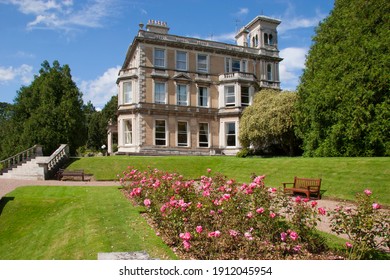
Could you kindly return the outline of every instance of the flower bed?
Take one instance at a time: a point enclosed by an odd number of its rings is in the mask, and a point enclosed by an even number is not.
[[[308,259],[325,258],[324,253],[327,249],[324,239],[317,233],[316,226],[320,215],[325,215],[327,210],[317,207],[316,201],[311,201],[297,197],[292,199],[279,192],[276,188],[266,187],[264,182],[265,176],[253,176],[252,182],[241,184],[218,173],[214,174],[208,168],[207,176],[203,176],[198,180],[185,180],[180,174],[168,173],[155,169],[142,171],[129,167],[120,177],[121,184],[129,197],[139,205],[144,205],[149,216],[152,220],[157,233],[185,259]]]

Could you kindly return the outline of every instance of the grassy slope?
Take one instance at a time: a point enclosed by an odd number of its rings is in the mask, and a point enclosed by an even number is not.
[[[47,187],[36,186],[19,188],[9,194],[0,201],[0,259],[96,259],[99,252],[135,251],[146,250],[153,258],[168,259],[176,258],[172,252],[153,231],[139,214],[139,209],[135,208],[130,204],[116,187]]]
[[[189,178],[198,178],[206,173],[206,169],[210,168],[215,172],[222,173],[241,182],[248,182],[251,174],[266,175],[266,185],[278,187],[283,182],[291,182],[294,176],[309,177],[319,177],[323,179],[322,188],[325,197],[353,200],[356,193],[368,188],[372,190],[377,201],[383,204],[390,205],[390,158],[269,158],[244,158],[213,156],[207,157],[183,156],[150,157],[124,156],[84,158],[74,161],[69,168],[74,169],[84,169],[88,172],[93,173],[97,180],[116,180],[116,175],[126,170],[127,166],[132,166],[142,170],[149,166],[168,171],[175,171]]]

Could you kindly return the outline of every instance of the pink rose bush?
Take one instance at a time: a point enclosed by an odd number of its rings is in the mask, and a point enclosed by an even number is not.
[[[326,249],[323,240],[316,231],[316,225],[323,215],[330,212],[323,208],[317,208],[317,202],[298,197],[292,199],[273,187],[266,187],[264,181],[266,176],[254,176],[251,182],[241,183],[210,170],[206,171],[207,176],[202,176],[197,180],[186,180],[179,174],[166,172],[155,169],[150,169],[142,171],[129,167],[121,176],[120,181],[127,196],[135,203],[145,207],[147,213],[152,220],[155,228],[168,244],[189,258],[194,259],[275,259],[304,258],[309,253],[316,253]],[[370,210],[374,211],[378,206],[371,203]],[[365,192],[368,198],[372,193]]]
[[[381,211],[381,205],[377,203],[373,202],[372,191],[368,189],[356,195],[356,207],[338,206],[328,215],[331,217],[331,230],[337,234],[346,234],[350,241],[346,242],[347,256],[350,259],[368,259],[380,248],[390,248],[390,220],[389,215]]]

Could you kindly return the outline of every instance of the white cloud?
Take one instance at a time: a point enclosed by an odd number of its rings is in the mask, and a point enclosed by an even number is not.
[[[243,16],[248,14],[249,13],[249,9],[247,8],[240,8],[240,9],[237,13],[236,11],[236,16]]]
[[[292,15],[291,9],[288,9],[285,14],[282,18],[281,20],[282,22],[278,28],[278,32],[282,34],[287,32],[288,31],[297,29],[308,28],[313,28],[317,26],[327,15],[320,12],[321,11],[316,11],[316,15],[312,17],[298,17],[294,15]]]
[[[112,96],[117,94],[117,87],[116,82],[118,75],[121,66],[117,66],[108,69],[100,76],[93,80],[86,81],[82,81],[80,85],[80,89],[83,93],[83,98],[85,103],[91,101],[94,106],[98,108],[103,108],[104,105],[110,100]]]
[[[4,84],[11,81],[18,80],[24,84],[29,84],[33,79],[33,72],[32,74],[33,67],[29,65],[25,64],[23,64],[19,67],[15,68],[11,66],[12,67],[6,67],[0,66],[0,84]]]
[[[282,88],[288,90],[295,90],[299,82],[299,77],[300,77],[305,66],[306,55],[309,49],[305,48],[288,47],[280,51],[280,55],[284,60],[280,63],[279,67],[280,75],[280,79],[282,82]]]
[[[117,0],[91,0],[84,4],[74,3],[73,0],[0,0],[1,3],[10,4],[17,6],[20,12],[27,15],[33,15],[35,19],[27,23],[27,28],[30,29],[40,28],[58,30],[64,30],[68,31],[82,27],[101,27],[105,18],[111,16],[116,5]]]

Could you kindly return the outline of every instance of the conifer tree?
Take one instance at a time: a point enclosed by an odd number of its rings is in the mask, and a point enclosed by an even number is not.
[[[318,26],[313,40],[313,44],[307,56],[306,65],[298,90],[297,112],[295,119],[298,127],[297,134],[303,141],[303,147],[305,155],[312,156],[390,156],[390,2],[386,0],[335,0],[335,5],[329,16]]]

